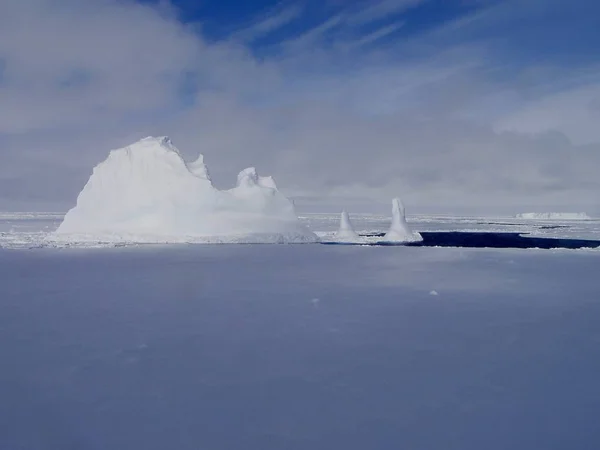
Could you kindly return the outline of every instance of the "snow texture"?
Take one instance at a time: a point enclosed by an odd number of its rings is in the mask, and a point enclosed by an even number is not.
[[[67,251],[44,248],[27,251],[0,250],[0,450],[460,450],[595,450],[599,448],[600,391],[598,350],[600,323],[597,274],[599,254],[590,252],[300,245],[266,246],[164,246],[113,248],[96,251]],[[353,217],[357,229],[364,227],[359,215]]]
[[[239,172],[236,188],[223,191],[216,189],[213,185],[202,155],[192,162],[186,163],[178,150],[167,137],[149,137],[124,148],[111,151],[107,159],[95,167],[89,180],[79,195],[76,206],[67,213],[52,239],[69,241],[148,242],[211,242],[262,243],[315,242],[318,238],[298,221],[292,202],[280,193],[271,177],[260,177],[254,167]]]
[[[392,222],[390,227],[383,240],[387,242],[418,242],[423,240],[420,234],[411,230],[406,220],[404,206],[398,197],[392,200]]]
[[[535,213],[530,212],[526,213],[517,214],[516,218],[520,219],[541,220],[587,220],[591,219],[587,214],[582,212],[578,213],[563,213],[557,212]]]
[[[361,239],[359,235],[355,231],[350,220],[348,213],[344,210],[341,214],[339,228],[335,235],[335,239],[341,242],[355,242]]]

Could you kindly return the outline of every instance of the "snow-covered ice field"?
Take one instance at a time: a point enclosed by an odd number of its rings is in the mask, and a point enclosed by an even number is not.
[[[531,450],[536,449],[595,450],[600,448],[600,284],[598,278],[600,250],[536,250],[300,245],[146,245],[100,248],[67,248],[47,244],[45,237],[59,225],[62,214],[0,214],[0,449],[51,450],[75,449],[146,450],[273,450],[292,449]],[[463,230],[527,232],[544,236],[600,239],[600,221],[538,221],[504,218],[407,217],[414,231]],[[325,237],[336,231],[340,215],[311,214],[300,218],[318,234]],[[385,231],[390,222],[387,216],[351,215],[356,231]]]
[[[476,217],[409,215],[408,220],[411,226],[417,231],[514,232],[532,236],[543,237],[600,240],[600,217],[586,220],[542,220],[520,219],[508,217]],[[0,213],[0,248],[21,248],[28,249],[42,247],[110,247],[128,245],[122,241],[118,243],[87,240],[80,242],[55,241],[50,234],[57,229],[64,217],[64,213]],[[333,237],[338,228],[340,218],[339,213],[300,214],[300,222],[306,225],[321,238],[326,239]],[[390,215],[360,214],[351,214],[352,222],[357,232],[364,233],[385,232],[390,224]]]

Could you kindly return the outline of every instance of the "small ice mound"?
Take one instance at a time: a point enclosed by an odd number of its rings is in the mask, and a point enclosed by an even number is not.
[[[348,213],[344,210],[341,214],[339,228],[334,237],[337,241],[348,242],[355,242],[361,239],[359,235],[355,231],[350,220]]]
[[[392,202],[392,222],[390,228],[383,238],[383,241],[388,242],[419,242],[423,240],[422,236],[417,232],[413,232],[406,221],[404,205],[402,203],[399,198],[394,198]]]

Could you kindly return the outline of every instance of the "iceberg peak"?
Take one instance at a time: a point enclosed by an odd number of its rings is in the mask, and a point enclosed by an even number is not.
[[[163,148],[167,150],[174,151],[178,153],[180,152],[173,144],[171,140],[168,136],[161,136],[157,137],[151,136],[147,136],[134,143],[129,145],[128,147],[133,148],[148,148],[154,146]]]
[[[399,198],[394,198],[392,201],[392,223],[391,228],[396,229],[403,228],[408,229],[408,228],[405,216],[405,208],[403,204]]]
[[[237,177],[237,187],[246,187],[253,186],[258,184],[258,174],[255,167],[250,167],[240,171]]]
[[[167,143],[171,143],[170,137],[166,136],[160,136],[156,137],[152,136],[148,136],[146,137],[139,140],[141,141],[148,142],[152,141],[165,144]]]
[[[250,167],[243,170],[238,174],[237,179],[237,188],[246,188],[256,186],[263,188],[269,188],[267,189],[277,190],[277,188],[274,179],[270,176],[264,176],[266,177],[259,176],[255,167]]]
[[[181,155],[178,149],[173,144],[171,140],[167,136],[157,137],[148,136],[123,148],[111,151],[111,155],[114,153],[122,153],[131,158],[139,158],[154,159],[158,157],[158,155],[166,155],[171,154],[173,158],[181,159]]]
[[[204,163],[204,156],[200,153],[196,160],[187,163],[186,165],[189,171],[195,176],[199,178],[211,181],[210,174],[208,168]]]

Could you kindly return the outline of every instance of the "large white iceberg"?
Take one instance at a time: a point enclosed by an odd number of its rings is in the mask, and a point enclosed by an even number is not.
[[[67,213],[53,237],[58,240],[77,241],[178,242],[228,242],[263,243],[315,242],[318,238],[298,221],[292,202],[278,191],[272,178],[259,176],[254,168],[244,169],[238,176],[236,188],[222,191],[214,187],[201,154],[194,162],[186,163],[178,150],[167,137],[148,137],[127,147],[111,151],[106,160],[95,167],[89,180],[79,195],[76,206]]]
[[[525,213],[517,214],[516,218],[520,219],[537,220],[588,220],[591,218],[585,213],[581,212],[577,213],[569,212],[558,212],[536,213],[531,212],[529,213]]]
[[[404,206],[398,197],[392,200],[392,222],[390,228],[383,238],[383,241],[388,242],[419,242],[423,240],[422,236],[417,232],[413,232],[410,228],[406,220]]]
[[[334,237],[336,241],[345,242],[353,242],[360,241],[360,237],[355,231],[350,220],[348,213],[344,210],[341,214],[339,228]]]

